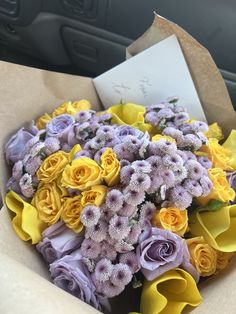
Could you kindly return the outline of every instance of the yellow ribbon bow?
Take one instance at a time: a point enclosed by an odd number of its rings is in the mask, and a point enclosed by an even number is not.
[[[47,226],[46,224],[41,221],[38,217],[38,213],[36,208],[30,204],[24,201],[18,194],[13,191],[9,191],[6,195],[6,204],[9,209],[16,214],[12,220],[12,224],[15,231],[20,238],[24,241],[32,240],[32,244],[38,243],[41,239],[41,235],[43,231]]]
[[[182,269],[176,268],[165,273],[161,276],[152,281],[145,281],[144,284],[141,299],[141,314],[180,314],[187,305],[189,305],[193,307],[197,307],[201,302],[202,298],[199,292],[195,281],[191,275]],[[132,312],[131,314],[137,314],[139,313]]]
[[[236,238],[235,234],[236,226],[236,205],[232,205],[223,207],[216,211],[202,212],[198,212],[191,215],[189,221],[189,225],[191,232],[194,236],[203,236],[207,243],[217,250],[224,252],[232,252],[236,251]]]

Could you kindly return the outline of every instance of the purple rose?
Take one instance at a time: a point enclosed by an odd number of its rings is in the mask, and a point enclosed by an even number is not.
[[[43,256],[45,260],[49,263],[51,263],[79,248],[82,242],[84,237],[82,234],[78,234],[66,227],[63,222],[59,222],[47,228],[43,233],[43,240],[37,244],[36,248]]]
[[[156,278],[162,274],[174,268],[179,266],[184,263],[189,263],[189,255],[187,247],[185,240],[171,232],[167,230],[163,230],[158,228],[150,228],[142,233],[139,238],[139,244],[137,250],[137,255],[140,260],[141,270],[144,275],[146,279],[150,281]]]
[[[23,159],[26,153],[27,147],[27,143],[33,136],[32,134],[24,130],[24,128],[21,128],[18,132],[13,135],[5,145],[6,159],[8,163],[14,163],[18,161]]]
[[[90,274],[82,260],[82,256],[78,250],[69,255],[67,255],[51,264],[50,267],[51,276],[52,276],[54,284],[59,287],[77,297],[83,301],[95,307],[95,308],[100,309],[100,304],[98,299],[95,293],[95,287],[91,279]]]
[[[71,127],[74,123],[75,122],[74,117],[68,114],[63,114],[54,118],[48,123],[46,127],[47,137],[56,137],[62,142],[68,141],[67,140],[68,133]]]
[[[124,137],[128,135],[132,135],[138,137],[136,138],[140,138],[142,137],[144,133],[141,131],[133,127],[124,125],[122,126],[118,126],[115,131],[116,131],[116,135],[119,137]]]

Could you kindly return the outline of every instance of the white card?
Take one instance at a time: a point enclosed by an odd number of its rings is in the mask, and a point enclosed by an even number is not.
[[[117,66],[97,77],[93,80],[95,87],[105,108],[107,108],[114,104],[122,102],[131,102],[145,105],[146,106],[164,101],[170,97],[175,96],[179,97],[179,104],[185,107],[192,118],[207,121],[187,65],[180,46],[175,35],[173,35],[147,49]]]

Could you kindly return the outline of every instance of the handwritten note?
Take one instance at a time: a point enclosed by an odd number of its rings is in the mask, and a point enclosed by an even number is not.
[[[107,108],[114,104],[121,102],[134,102],[139,104],[148,105],[154,104],[163,101],[172,96],[179,97],[179,103],[186,108],[192,117],[201,120],[206,120],[205,115],[198,96],[181,48],[175,35],[173,35],[140,53],[108,71],[93,80],[96,89],[105,108]]]

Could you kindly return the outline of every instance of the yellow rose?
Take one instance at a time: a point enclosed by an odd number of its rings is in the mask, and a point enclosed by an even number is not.
[[[68,153],[66,153],[62,151],[57,151],[59,152],[54,153],[46,158],[41,165],[37,172],[37,178],[41,181],[45,183],[48,183],[54,181],[62,172],[65,168],[65,167],[68,163]]]
[[[213,138],[217,139],[219,141],[225,138],[224,137],[221,127],[216,123],[212,123],[214,124],[209,125],[209,128],[207,132],[205,132],[205,135],[208,139]]]
[[[220,271],[226,268],[228,264],[230,259],[231,259],[234,254],[233,253],[229,253],[225,252],[217,251],[217,259],[216,270],[219,271]]]
[[[45,129],[47,123],[52,119],[50,115],[47,113],[46,113],[40,117],[36,122],[36,127],[37,125],[38,129]]]
[[[102,176],[104,180],[108,186],[113,186],[118,184],[120,180],[120,163],[118,159],[117,160],[116,155],[111,148],[107,148],[101,157],[101,166],[103,169]]]
[[[62,104],[57,108],[53,111],[52,116],[53,118],[62,114],[70,114],[74,116],[78,111],[83,110],[89,110],[90,108],[90,103],[86,100],[82,100],[74,102],[73,103],[69,101]]]
[[[70,165],[69,163],[65,168],[62,174],[62,185],[66,187],[67,188],[78,189],[83,191],[88,189],[93,186],[101,184],[102,180],[102,170],[100,166],[93,160],[89,158],[85,157],[83,157],[72,161]]]
[[[39,217],[41,220],[50,225],[54,224],[59,220],[61,213],[61,192],[56,183],[57,182],[51,182],[53,183],[41,184],[40,184],[34,196],[32,201],[32,205],[33,205],[37,208]]]
[[[181,210],[178,208],[172,207],[168,207],[170,208],[163,208],[159,211],[158,211],[154,217],[152,222],[154,226],[167,230],[168,230],[180,236],[183,236],[186,231],[188,227],[188,215],[187,210]]]
[[[83,228],[83,225],[81,221],[80,222],[80,218],[83,207],[81,203],[81,195],[80,195],[72,198],[71,197],[66,199],[66,201],[64,203],[61,214],[61,218],[69,228],[74,230],[77,233],[81,232]]]
[[[200,205],[205,206],[209,201],[213,199],[223,201],[221,202],[226,202],[233,201],[235,197],[235,193],[233,189],[230,186],[228,181],[226,177],[226,174],[222,169],[218,168],[213,168],[208,170],[208,173],[209,177],[213,184],[213,187],[210,193],[210,194],[205,197],[200,197],[196,198],[197,201]]]
[[[213,138],[210,138],[208,142],[208,145],[203,145],[200,149],[199,151],[205,153],[208,158],[212,161],[214,167],[217,168],[221,168],[224,170],[233,170],[233,169],[229,164],[232,154],[230,150],[224,147],[219,144],[217,139]]]
[[[157,132],[156,130],[151,124],[145,123],[144,119],[144,115],[146,111],[145,107],[144,106],[132,103],[128,103],[124,104],[118,104],[111,107],[106,111],[111,114],[112,114],[112,118],[113,117],[111,122],[114,124],[125,125],[130,125],[144,132],[148,132],[152,135],[156,134]]]
[[[171,137],[166,135],[156,134],[156,135],[152,137],[152,141],[155,141],[156,142],[160,140],[161,139],[165,139],[166,141],[170,141],[174,143],[176,143],[175,139]]]
[[[193,238],[186,240],[186,241],[190,255],[190,261],[193,266],[194,266],[201,276],[206,277],[204,276],[209,276],[215,273],[216,271],[217,259],[217,255],[216,250],[215,250],[208,244],[207,244],[202,236],[197,237]]]
[[[83,207],[90,204],[95,204],[93,205],[100,206],[104,202],[107,192],[107,187],[103,185],[96,185],[91,188],[91,190],[85,191],[82,192],[82,197],[81,202]]]

